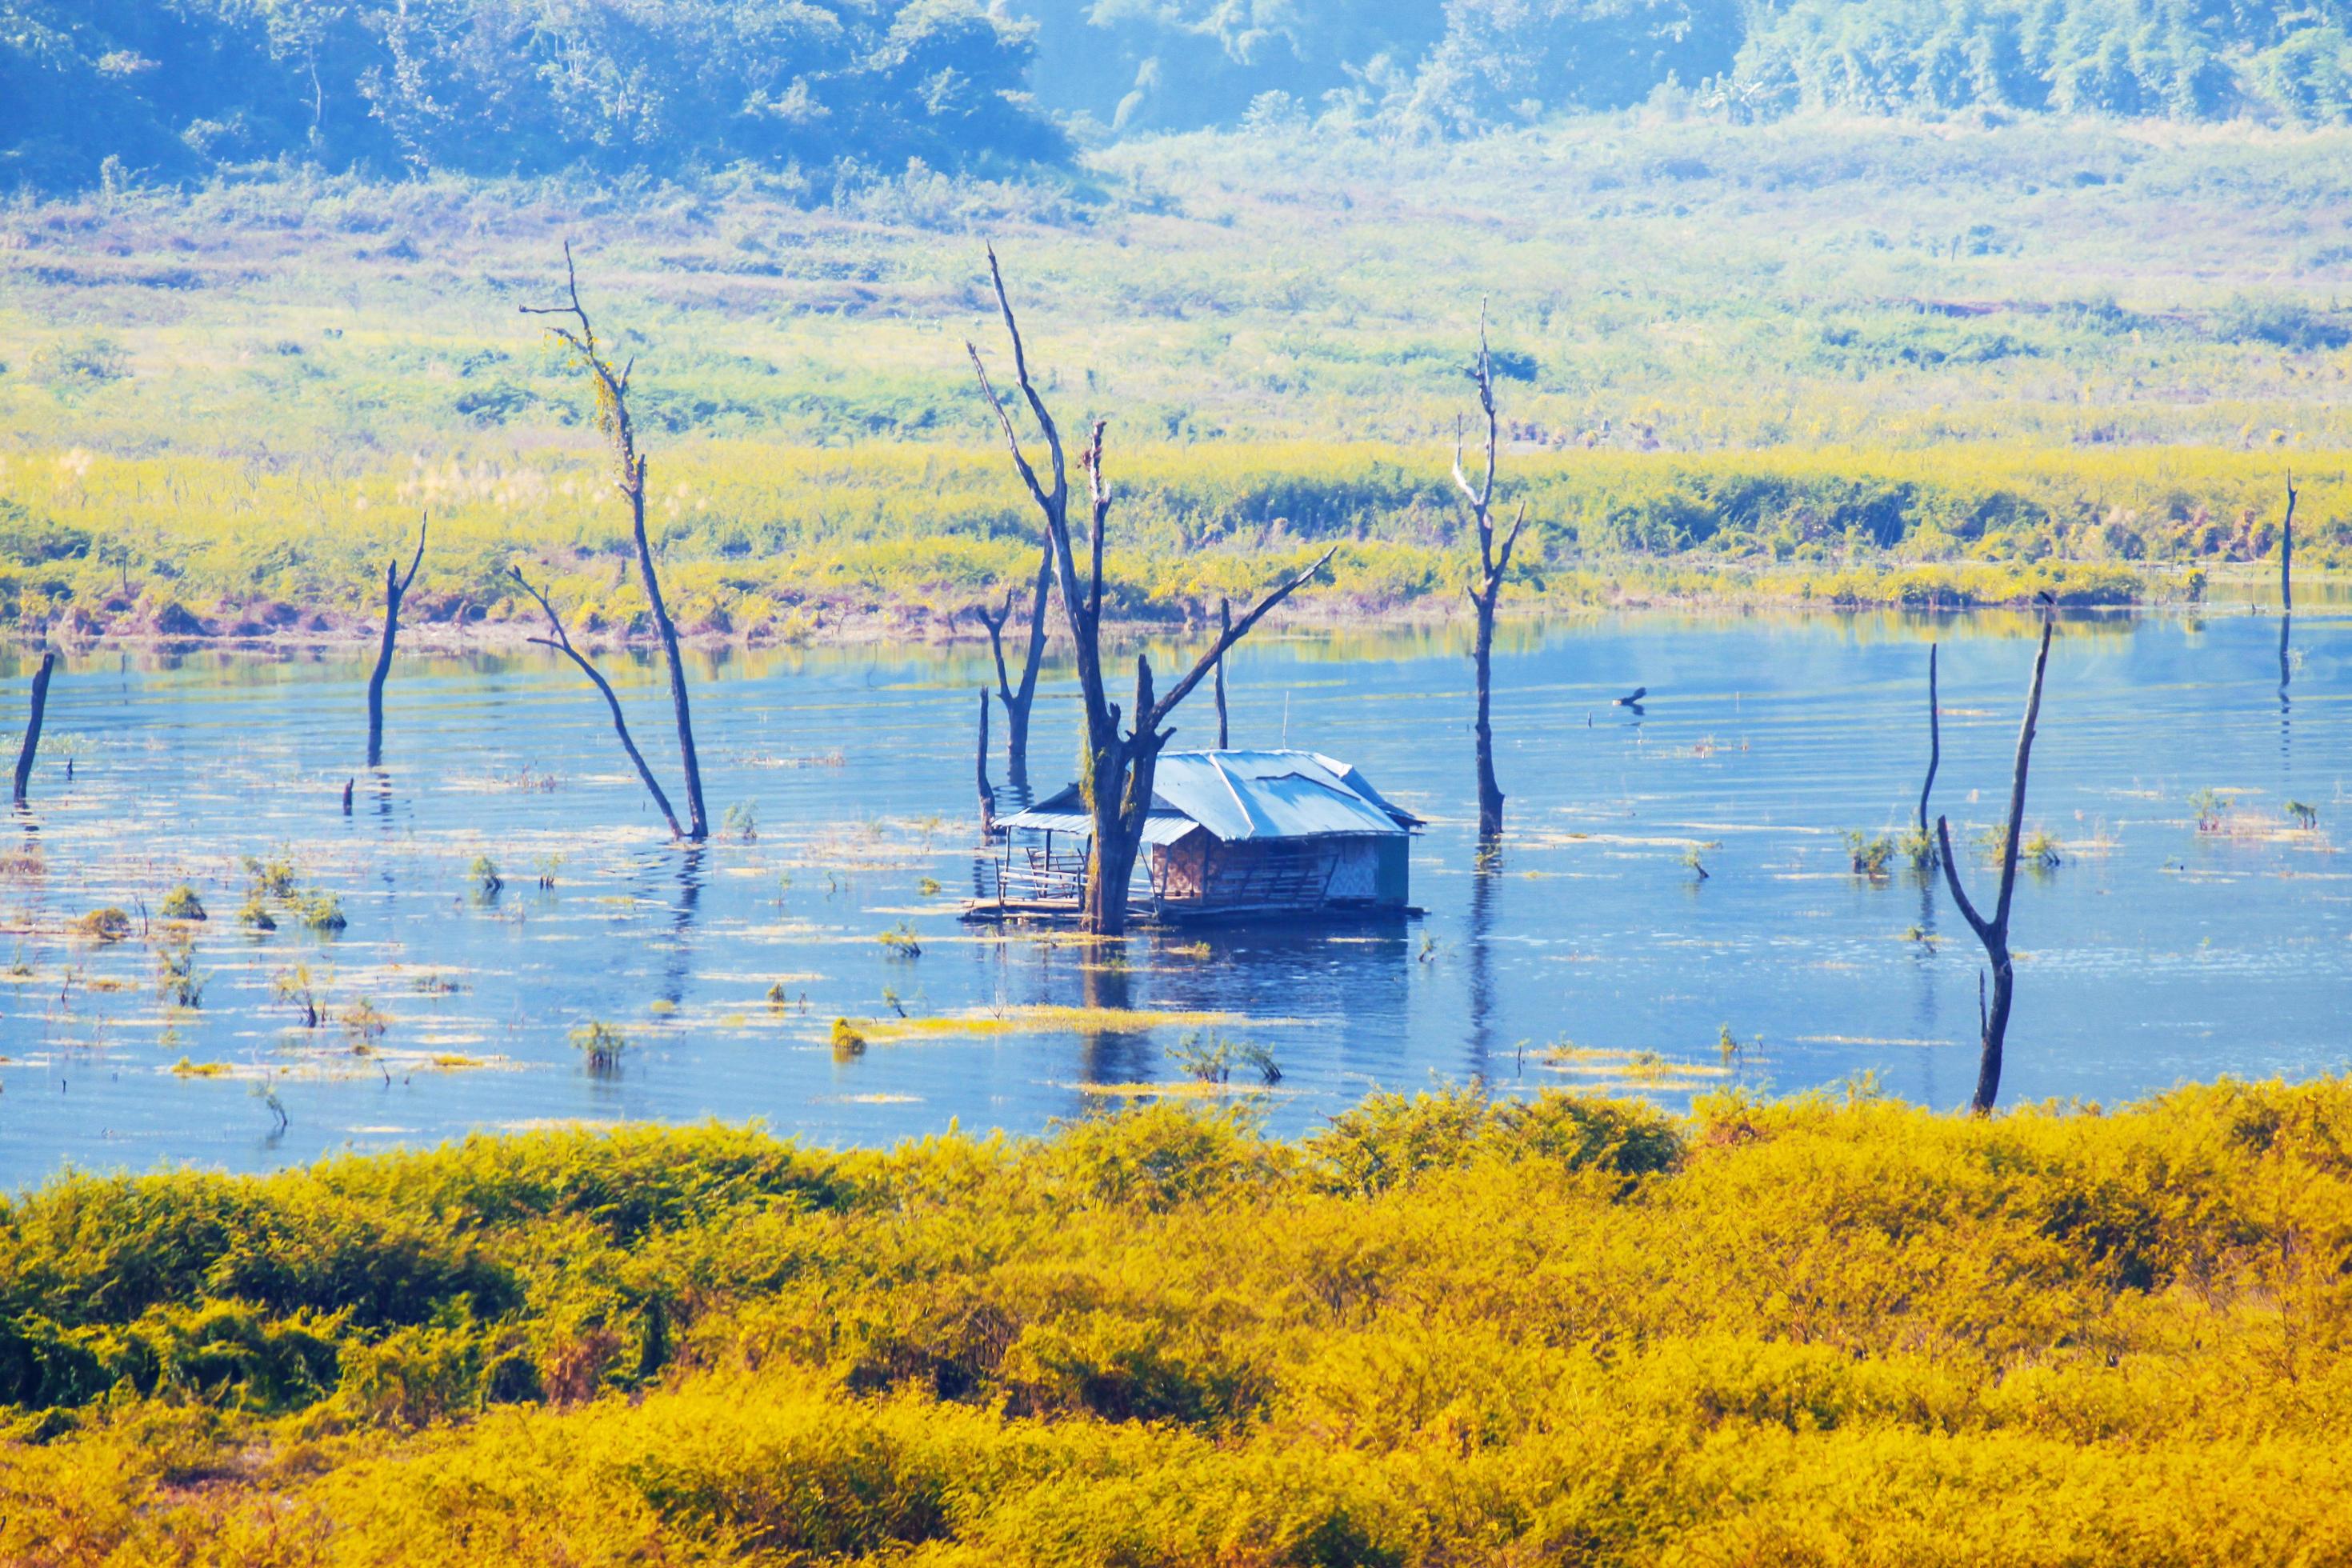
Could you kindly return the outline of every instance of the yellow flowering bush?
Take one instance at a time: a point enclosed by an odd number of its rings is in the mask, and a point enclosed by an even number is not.
[[[274,1176],[67,1177],[0,1208],[0,1560],[49,1563],[2319,1563],[2352,1551],[2352,1080],[2187,1087],[2136,1107],[2033,1106],[1976,1121],[1853,1094],[1705,1100],[1681,1121],[1640,1105],[1551,1094],[1521,1103],[1465,1090],[1375,1098],[1302,1142],[1266,1138],[1245,1111],[1147,1105],[1027,1140],[956,1137],[835,1155],[722,1127],[480,1138],[430,1152],[341,1159]]]

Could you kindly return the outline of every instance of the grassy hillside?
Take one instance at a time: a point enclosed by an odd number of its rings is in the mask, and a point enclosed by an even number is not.
[[[584,397],[519,306],[549,297],[565,236],[580,241],[589,298],[638,363],[639,398],[675,560],[717,583],[730,624],[788,623],[811,584],[845,597],[962,595],[970,574],[1014,578],[1030,522],[993,458],[962,343],[998,353],[980,247],[997,239],[1057,408],[1108,416],[1129,541],[1155,559],[1177,546],[1247,557],[1334,535],[1394,552],[1341,580],[1344,593],[1383,603],[1443,583],[1453,528],[1444,482],[1481,298],[1489,300],[1511,446],[1506,482],[1529,478],[1549,583],[1738,579],[1775,564],[1874,576],[1921,561],[2229,563],[2265,554],[2286,468],[2306,479],[2304,562],[2340,562],[2352,337],[2352,134],[2036,122],[1999,130],[1817,121],[1748,128],[1620,117],[1424,150],[1306,131],[1123,143],[1055,190],[908,174],[812,214],[785,185],[740,174],[688,185],[428,182],[384,186],[302,176],[15,206],[0,214],[0,526],[19,565],[5,596],[26,626],[55,626],[70,600],[93,626],[135,626],[164,598],[234,626],[272,598],[331,611],[366,594],[366,565],[427,505],[464,553],[426,563],[434,604],[499,614],[483,561],[515,548],[553,552],[585,579],[611,572],[612,517],[588,458]],[[1165,605],[1199,584],[1129,569],[1129,596]],[[1236,559],[1214,573],[1263,580],[1268,563]]]
[[[444,1561],[1147,1563],[2331,1562],[2352,1552],[2352,1082],[2187,1088],[2135,1109],[2046,1108],[1961,1121],[1871,1098],[1705,1101],[1693,1122],[1572,1096],[1498,1104],[1462,1092],[1371,1100],[1302,1145],[1265,1142],[1243,1117],[1162,1106],[1076,1125],[1037,1142],[959,1138],[836,1156],[722,1129],[541,1134],[245,1180],[194,1174],[63,1179],[0,1209],[0,1561],[283,1563]]]

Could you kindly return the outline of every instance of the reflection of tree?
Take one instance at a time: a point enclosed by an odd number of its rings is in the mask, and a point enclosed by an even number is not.
[[[698,900],[704,879],[701,867],[702,848],[696,845],[686,849],[679,858],[678,900],[674,909],[669,952],[665,968],[661,996],[673,1007],[682,1005],[684,986],[689,966],[691,928],[698,911]]]
[[[1917,927],[1918,937],[1914,943],[1914,971],[1916,981],[1916,1007],[1914,1028],[1916,1038],[1934,1039],[1937,1017],[1936,919],[1937,904],[1935,879],[1932,871],[1923,868],[1916,873],[1921,900]],[[1935,1081],[1936,1051],[1924,1049],[1919,1052],[1923,1068],[1921,1103],[1937,1103]]]
[[[1495,889],[1501,876],[1502,854],[1499,845],[1482,847],[1475,863],[1469,900],[1466,948],[1468,1021],[1467,1045],[1469,1071],[1481,1078],[1486,1077],[1493,1052],[1492,1026],[1495,998],[1490,948]]]
[[[1107,1012],[1124,1013],[1131,1010],[1131,973],[1128,964],[1128,943],[1121,942],[1097,944],[1089,949],[1080,969],[1083,1004],[1090,1016],[1080,1030],[1082,1081],[1094,1086],[1150,1081],[1154,1056],[1148,1032],[1098,1026],[1092,1016]]]
[[[2280,622],[2278,696],[2280,714],[2281,747],[2283,759],[2289,757],[2291,747],[2291,703],[2289,690],[2291,680],[2291,614],[2283,614]]]

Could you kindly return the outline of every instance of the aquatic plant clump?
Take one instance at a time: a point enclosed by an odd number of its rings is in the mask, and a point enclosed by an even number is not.
[[[1560,1093],[1514,1102],[1464,1089],[1375,1097],[1298,1143],[1268,1140],[1240,1108],[1144,1104],[1027,1141],[950,1135],[884,1152],[824,1152],[726,1127],[551,1131],[329,1163],[269,1177],[68,1175],[0,1205],[0,1417],[39,1440],[0,1442],[0,1561],[47,1561],[68,1537],[88,1560],[279,1563],[291,1538],[307,1563],[688,1561],[756,1542],[762,1560],[1119,1563],[1790,1562],[1946,1563],[2322,1563],[2352,1554],[2352,1474],[2343,1467],[2339,1389],[2352,1370],[2352,1081],[2189,1087],[2136,1108],[1944,1117],[1858,1093],[1775,1102],[1720,1094],[1678,1122],[1642,1106]]]
[[[123,941],[131,933],[131,921],[127,913],[118,906],[107,906],[93,910],[76,919],[72,923],[77,933],[98,942],[110,944]]]
[[[630,1043],[626,1036],[615,1026],[602,1021],[593,1020],[571,1031],[570,1042],[583,1056],[590,1073],[602,1076],[618,1072],[623,1057]]]
[[[160,906],[160,913],[165,920],[188,921],[205,921],[208,918],[207,911],[200,897],[192,885],[184,882],[173,888],[165,897]]]

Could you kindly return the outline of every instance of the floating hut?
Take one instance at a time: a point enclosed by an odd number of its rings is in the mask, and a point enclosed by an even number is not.
[[[1138,909],[1171,920],[1219,919],[1273,913],[1405,911],[1409,901],[1409,847],[1423,821],[1390,803],[1352,765],[1313,752],[1269,751],[1166,752],[1157,761],[1154,795],[1131,895]],[[1081,908],[1093,820],[1075,784],[995,824],[1002,833],[992,880],[967,912],[973,919],[1068,917]]]

